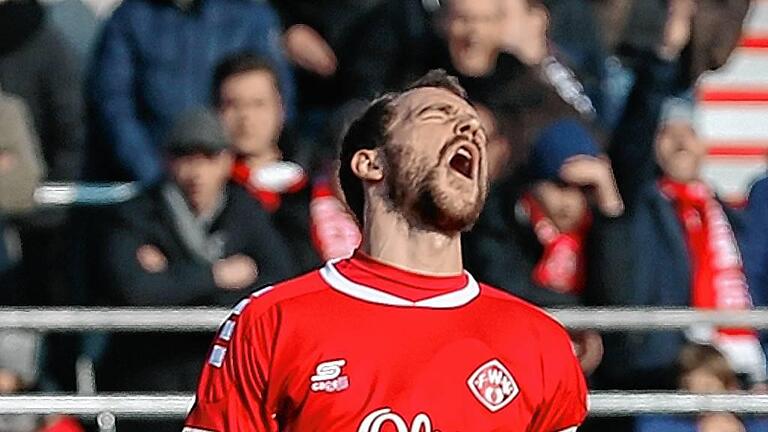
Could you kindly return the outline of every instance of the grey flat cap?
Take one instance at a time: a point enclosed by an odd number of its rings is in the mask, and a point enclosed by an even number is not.
[[[197,152],[218,153],[228,148],[229,141],[223,128],[216,114],[210,109],[201,107],[184,112],[176,120],[165,142],[164,149],[171,154],[185,154]]]

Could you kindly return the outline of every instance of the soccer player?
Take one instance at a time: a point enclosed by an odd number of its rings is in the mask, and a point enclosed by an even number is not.
[[[363,226],[363,245],[351,258],[332,261],[320,270],[259,291],[238,304],[215,337],[184,432],[303,431],[398,432],[499,431],[574,432],[587,413],[587,392],[584,378],[566,331],[552,317],[515,297],[476,282],[462,267],[460,234],[474,223],[483,205],[487,187],[486,138],[475,111],[456,80],[441,71],[433,71],[403,91],[378,97],[349,128],[341,147],[339,176],[343,194]]]

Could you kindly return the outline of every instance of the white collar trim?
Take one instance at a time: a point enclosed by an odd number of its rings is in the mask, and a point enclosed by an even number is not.
[[[438,309],[454,308],[466,305],[479,295],[481,289],[472,275],[465,271],[468,281],[466,286],[458,290],[419,301],[413,301],[370,287],[353,282],[344,276],[336,269],[335,264],[341,259],[329,260],[324,267],[320,269],[320,275],[333,289],[355,298],[369,302],[392,306],[429,308]]]

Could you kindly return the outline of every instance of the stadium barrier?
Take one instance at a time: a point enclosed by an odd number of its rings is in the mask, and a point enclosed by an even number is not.
[[[214,331],[229,313],[228,309],[203,307],[183,308],[100,308],[69,307],[65,308],[0,308],[0,329],[24,329],[48,332],[122,331],[141,332],[162,331],[175,332]],[[745,311],[714,311],[683,309],[641,308],[573,308],[569,309],[550,309],[549,312],[566,326],[573,329],[590,329],[606,331],[652,331],[682,329],[705,325],[732,327],[749,327],[759,329],[768,329],[768,308]]]
[[[109,413],[119,418],[140,418],[144,419],[183,418],[187,413],[193,402],[193,395],[175,393],[161,394],[140,394],[126,393],[89,396],[71,395],[40,395],[0,396],[0,414],[66,414],[86,417]],[[731,412],[741,414],[768,414],[768,395],[732,394],[713,394],[705,395],[664,392],[623,392],[597,391],[591,393],[589,401],[591,415],[605,417],[627,415],[659,413],[670,414],[691,414],[707,412]]]
[[[218,308],[71,308],[0,308],[0,329],[24,329],[45,332],[129,331],[134,332],[162,331],[169,332],[214,331],[227,316],[230,310]],[[26,395],[0,396],[0,414],[47,414],[62,413],[85,417],[98,415],[99,424],[114,427],[114,416],[121,418],[181,418],[186,414],[192,403],[192,396],[187,394],[123,394],[73,395]],[[591,308],[551,309],[550,313],[570,328],[622,331],[652,331],[680,329],[703,325],[744,326],[764,329],[768,328],[768,309],[745,311],[717,312],[685,309]],[[724,411],[745,414],[768,414],[768,395],[746,394],[687,394],[676,392],[614,392],[598,391],[590,394],[590,413],[594,416],[613,416],[656,413],[683,414]]]

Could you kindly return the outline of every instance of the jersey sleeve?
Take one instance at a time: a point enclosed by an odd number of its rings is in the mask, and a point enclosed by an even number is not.
[[[276,332],[274,309],[260,299],[252,296],[239,302],[217,333],[212,344],[201,375],[194,405],[186,420],[184,432],[235,432],[239,431],[274,432],[278,430],[275,411],[270,407],[266,398],[272,353],[273,340]]]
[[[559,326],[553,336],[547,337],[542,359],[543,369],[544,399],[535,416],[532,430],[544,432],[575,432],[587,416],[588,408],[588,391],[584,375],[567,332]]]

